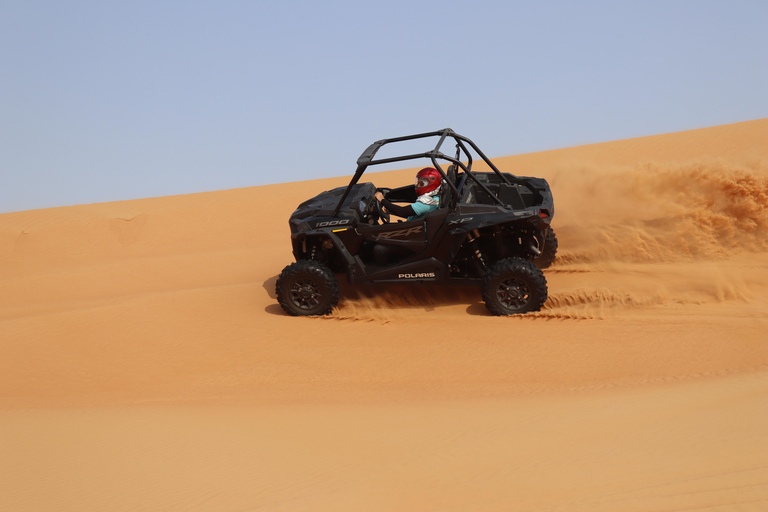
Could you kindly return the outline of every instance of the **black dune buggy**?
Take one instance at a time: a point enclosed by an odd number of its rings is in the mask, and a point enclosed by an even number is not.
[[[557,250],[557,239],[550,225],[554,213],[553,200],[548,183],[543,178],[522,177],[500,172],[473,142],[448,128],[439,131],[381,140],[370,145],[357,160],[357,169],[348,186],[327,191],[299,205],[289,219],[295,262],[284,268],[276,283],[277,302],[291,315],[326,315],[337,305],[340,292],[335,273],[345,272],[348,284],[381,283],[423,283],[479,286],[487,308],[495,315],[509,315],[540,310],[547,298],[547,283],[541,269],[553,264]],[[390,215],[373,196],[380,190],[389,201],[413,203],[417,199],[414,184],[393,189],[378,189],[371,183],[358,183],[368,166],[426,158],[443,177],[438,209],[416,220],[390,222]],[[426,152],[373,160],[376,153],[386,144],[437,137],[435,148]],[[397,259],[382,265],[373,255],[376,244],[384,244],[396,249]],[[473,170],[473,154],[479,156],[491,171],[479,172]],[[441,148],[448,141],[456,146],[452,157],[442,153]]]

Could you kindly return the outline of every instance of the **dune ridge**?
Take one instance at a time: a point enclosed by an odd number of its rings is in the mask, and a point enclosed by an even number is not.
[[[509,318],[490,317],[475,288],[422,286],[349,286],[342,281],[342,300],[330,316],[319,318],[288,318],[274,300],[276,276],[292,259],[287,218],[298,203],[322,191],[347,184],[347,177],[187,195],[1,214],[0,224],[0,510],[168,510],[575,511],[766,510],[768,497],[768,401],[768,118],[743,123],[494,159],[502,171],[546,177],[554,192],[560,257],[545,273],[550,297],[540,312]],[[412,168],[365,176],[381,187],[412,182]]]

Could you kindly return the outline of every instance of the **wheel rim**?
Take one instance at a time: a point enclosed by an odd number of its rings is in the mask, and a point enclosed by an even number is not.
[[[295,282],[290,289],[291,302],[297,307],[304,310],[311,310],[318,307],[323,297],[317,282],[311,279],[304,279]]]
[[[530,298],[530,291],[528,285],[520,279],[511,278],[503,281],[499,284],[496,292],[499,304],[509,311],[519,311],[523,309],[528,305]]]

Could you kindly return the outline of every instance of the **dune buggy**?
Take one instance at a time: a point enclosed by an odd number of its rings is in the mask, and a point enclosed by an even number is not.
[[[328,314],[337,305],[340,293],[336,274],[344,272],[350,285],[370,283],[423,283],[479,286],[488,311],[496,315],[509,315],[540,310],[547,298],[547,283],[541,269],[553,264],[557,250],[557,239],[550,225],[555,210],[549,184],[543,178],[523,177],[500,171],[472,141],[448,129],[382,140],[370,144],[357,161],[357,169],[348,185],[324,192],[300,204],[289,220],[295,262],[285,267],[278,278],[276,288],[278,302],[287,313],[299,316]],[[441,175],[443,180],[437,209],[416,220],[393,222],[389,214],[373,196],[380,190],[392,203],[413,203],[417,199],[414,184],[393,189],[377,188],[373,183],[358,183],[364,172],[372,166],[410,160],[427,160]],[[426,152],[374,159],[378,151],[387,144],[436,138],[436,144]],[[383,265],[374,258],[374,249],[378,243],[398,248],[399,258]],[[473,168],[479,156],[489,171],[479,172]],[[450,156],[440,151],[448,143],[455,149]]]

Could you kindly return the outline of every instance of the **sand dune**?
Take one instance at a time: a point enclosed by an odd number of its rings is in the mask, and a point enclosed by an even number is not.
[[[0,216],[0,510],[466,510],[636,511],[768,509],[768,224],[768,119],[704,129],[496,159],[502,170],[549,179],[555,198],[560,258],[546,273],[551,295],[541,312],[512,318],[489,317],[476,289],[415,286],[352,288],[343,284],[340,306],[326,318],[289,318],[273,298],[276,276],[292,258],[286,219],[301,200],[348,181],[347,177],[207,193],[13,213]],[[393,186],[411,181],[412,169],[370,175],[378,186]]]

